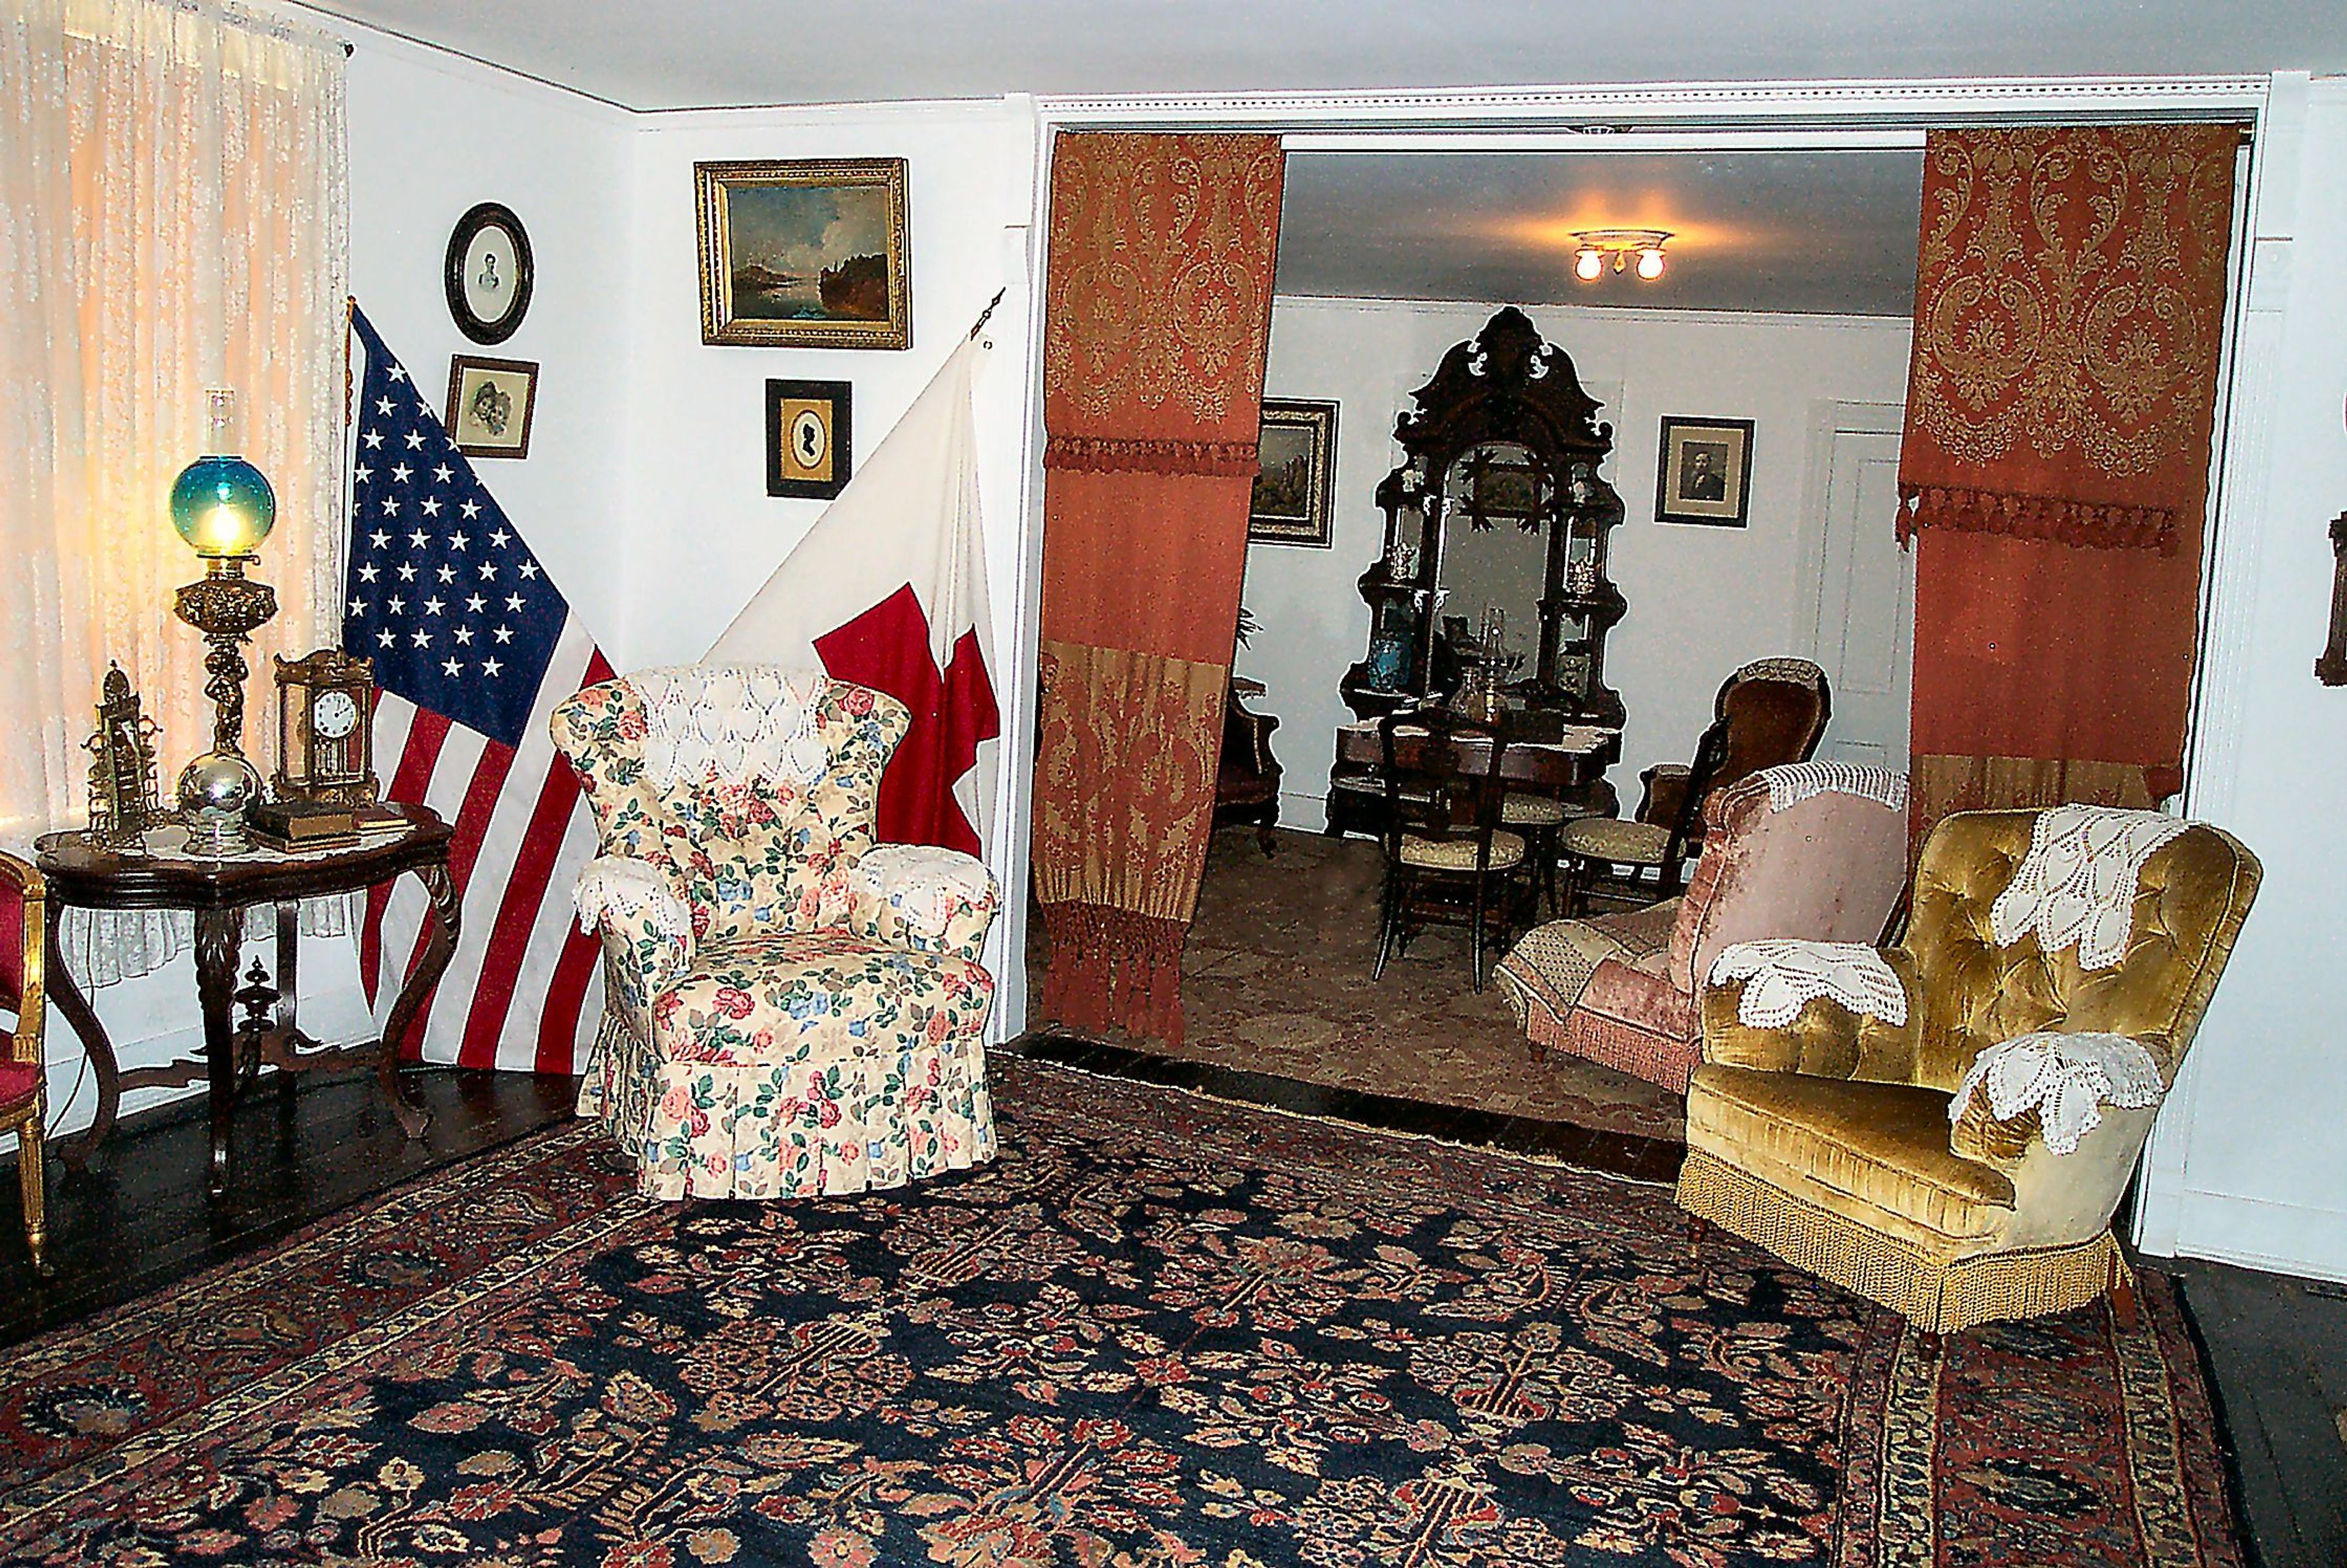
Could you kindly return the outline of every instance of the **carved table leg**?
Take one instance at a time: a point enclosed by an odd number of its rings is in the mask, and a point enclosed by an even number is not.
[[[51,897],[46,911],[46,966],[50,997],[74,1031],[98,1081],[97,1109],[91,1126],[81,1135],[58,1146],[60,1156],[74,1168],[83,1168],[98,1151],[111,1132],[120,1099],[120,1073],[118,1058],[104,1027],[64,961],[60,941],[60,927],[65,905]]]
[[[196,914],[196,964],[199,1001],[202,1017],[210,1088],[210,1162],[209,1192],[216,1199],[227,1191],[230,1167],[229,1147],[236,1098],[236,1027],[233,999],[243,917],[241,909],[204,909]]]
[[[399,1045],[422,1006],[451,960],[459,931],[460,905],[446,864],[424,866],[417,874],[432,901],[436,917],[430,939],[422,960],[403,987],[392,1008],[379,1047],[378,1080],[403,1128],[411,1138],[420,1137],[428,1123],[428,1112],[403,1096],[397,1076]]]
[[[298,1048],[298,951],[300,930],[298,901],[281,901],[276,907],[276,985],[279,992],[274,1019],[287,1060],[280,1064],[278,1087],[282,1098],[291,1100],[294,1092],[295,1074],[289,1065]]]

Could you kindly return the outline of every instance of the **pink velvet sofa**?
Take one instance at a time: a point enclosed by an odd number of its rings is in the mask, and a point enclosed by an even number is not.
[[[1710,802],[1703,852],[1685,895],[1641,910],[1546,924],[1527,934],[1494,971],[1538,1059],[1555,1050],[1616,1068],[1682,1094],[1701,1055],[1701,990],[1718,952],[1735,943],[1771,937],[1872,944],[1879,940],[1906,884],[1906,779],[1883,769],[1811,762],[1763,770],[1719,792]]]

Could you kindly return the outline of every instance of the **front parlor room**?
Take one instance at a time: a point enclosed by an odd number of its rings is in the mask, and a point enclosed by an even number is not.
[[[1778,7],[884,2],[830,16],[743,0],[8,0],[0,19],[0,1562],[1178,1566],[2295,1568],[2347,1563],[2347,18],[2299,6],[1813,0]]]

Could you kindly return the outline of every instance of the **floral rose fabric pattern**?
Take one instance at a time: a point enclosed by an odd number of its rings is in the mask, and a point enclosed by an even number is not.
[[[823,682],[810,710],[825,766],[789,776],[721,777],[713,765],[655,789],[644,768],[645,704],[624,678],[579,692],[552,715],[555,739],[584,780],[608,859],[651,865],[682,894],[689,913],[689,940],[645,907],[609,895],[628,879],[609,868],[589,900],[603,934],[610,1008],[579,1102],[638,1163],[646,1196],[764,1199],[842,1194],[896,1185],[990,1160],[995,1145],[981,1040],[994,982],[977,959],[999,902],[990,876],[974,862],[931,888],[917,876],[885,879],[895,904],[872,893],[879,879],[856,871],[875,847],[873,823],[881,775],[909,720],[894,698],[840,682]],[[935,931],[906,912],[950,904]],[[969,886],[982,897],[943,897]]]

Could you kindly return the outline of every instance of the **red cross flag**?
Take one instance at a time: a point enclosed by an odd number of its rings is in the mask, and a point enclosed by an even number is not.
[[[835,678],[890,692],[912,710],[913,725],[884,774],[877,807],[876,835],[883,842],[938,845],[979,856],[981,808],[979,746],[1000,733],[994,691],[971,387],[981,341],[967,339],[707,654],[704,662],[773,662],[823,670]]]

